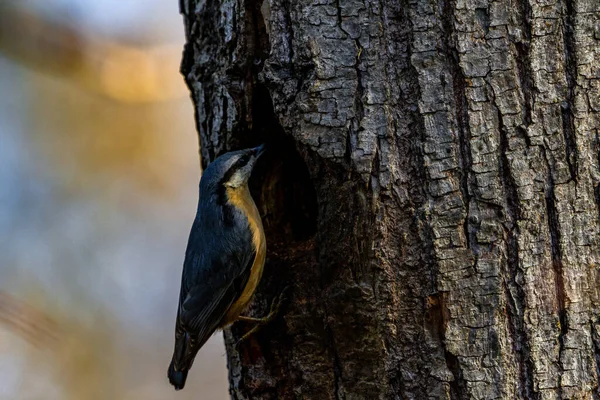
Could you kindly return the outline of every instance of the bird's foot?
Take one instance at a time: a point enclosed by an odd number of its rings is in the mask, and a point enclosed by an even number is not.
[[[238,346],[248,338],[262,327],[270,322],[275,319],[279,312],[282,303],[285,298],[285,293],[290,286],[286,286],[281,292],[277,298],[272,301],[271,305],[270,310],[268,314],[264,317],[260,318],[249,317],[245,316],[239,316],[237,320],[247,322],[254,323],[255,325],[252,329],[247,332],[237,341],[236,346]]]

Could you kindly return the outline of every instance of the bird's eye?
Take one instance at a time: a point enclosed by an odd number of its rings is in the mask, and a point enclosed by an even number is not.
[[[249,157],[248,155],[244,155],[239,158],[238,163],[241,165],[245,165],[249,161]]]

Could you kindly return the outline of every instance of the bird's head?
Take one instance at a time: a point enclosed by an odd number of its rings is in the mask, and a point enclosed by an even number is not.
[[[211,185],[209,186],[221,185],[226,187],[235,188],[246,185],[257,160],[265,152],[265,144],[258,146],[258,147],[230,152],[224,154],[218,157],[211,163],[203,173],[201,185]]]

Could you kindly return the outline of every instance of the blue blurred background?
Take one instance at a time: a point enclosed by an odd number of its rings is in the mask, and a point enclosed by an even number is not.
[[[181,269],[189,229],[195,213],[200,166],[191,100],[178,70],[183,42],[183,24],[175,1],[147,0],[0,0],[0,399],[223,399],[228,398],[224,350],[221,335],[215,335],[198,355],[185,391],[175,393],[166,380],[166,369],[171,357],[174,321]]]

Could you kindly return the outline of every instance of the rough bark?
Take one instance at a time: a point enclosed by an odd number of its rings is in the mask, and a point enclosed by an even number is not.
[[[240,323],[225,332],[232,399],[598,399],[600,366],[600,283],[598,246],[600,214],[600,2],[590,0],[183,0],[181,6],[187,37],[182,69],[194,101],[203,163],[229,150],[269,141],[273,150],[252,183],[267,230],[268,258],[264,279],[251,312],[264,315],[272,298],[290,284],[281,317],[236,349],[234,342],[249,328]]]

